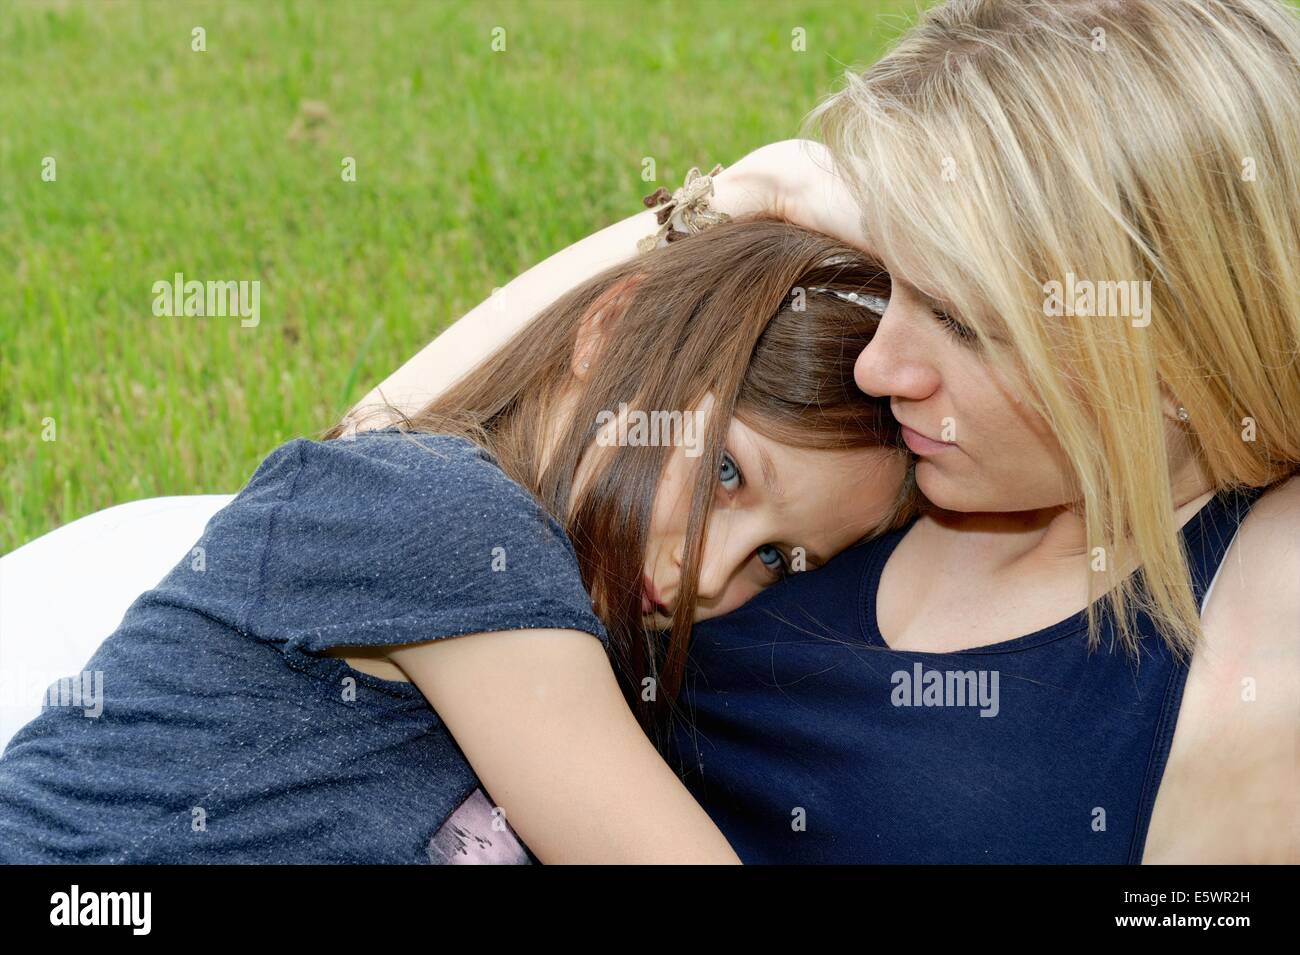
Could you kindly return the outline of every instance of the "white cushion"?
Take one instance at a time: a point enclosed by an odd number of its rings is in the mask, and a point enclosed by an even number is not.
[[[147,499],[119,505],[88,515],[32,541],[0,559],[0,750],[6,745],[14,733],[38,714],[47,688],[58,679],[80,673],[103,639],[116,629],[129,606],[142,593],[154,587],[187,554],[200,537],[208,519],[233,499],[233,495],[195,495]]]

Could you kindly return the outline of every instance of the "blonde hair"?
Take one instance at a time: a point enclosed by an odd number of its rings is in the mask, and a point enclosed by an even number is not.
[[[1025,400],[1045,417],[1071,464],[1090,549],[1131,556],[1142,566],[1139,582],[1115,560],[1089,583],[1093,600],[1106,592],[1123,644],[1136,652],[1133,612],[1148,612],[1175,653],[1191,654],[1201,630],[1171,500],[1172,477],[1162,415],[1162,385],[1188,410],[1187,439],[1214,488],[1267,487],[1296,472],[1300,456],[1300,165],[1300,21],[1295,10],[1272,0],[953,0],[926,12],[888,55],[817,107],[806,122],[823,139],[861,204],[866,230],[880,250],[902,235],[941,297],[974,332],[992,363],[1026,383]],[[1070,275],[1096,282],[1150,282],[1149,325],[1131,315],[1054,315],[1046,304],[1049,281],[1066,283]],[[1087,622],[1094,647],[1100,630],[1091,602]]]

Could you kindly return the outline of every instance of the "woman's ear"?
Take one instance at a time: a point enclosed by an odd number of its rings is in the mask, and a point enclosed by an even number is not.
[[[571,363],[571,370],[574,376],[581,381],[587,380],[610,330],[630,304],[632,293],[644,278],[644,274],[636,274],[614,283],[595,300],[579,322]]]
[[[1188,422],[1188,413],[1166,385],[1162,383],[1160,387],[1162,413],[1166,419],[1181,424]]]

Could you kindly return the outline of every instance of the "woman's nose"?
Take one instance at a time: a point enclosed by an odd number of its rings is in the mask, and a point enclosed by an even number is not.
[[[898,312],[897,306],[890,303],[871,341],[862,351],[855,362],[854,379],[860,390],[874,397],[895,397],[913,400],[923,400],[937,389],[940,380],[937,369],[913,333],[909,332],[909,325]]]

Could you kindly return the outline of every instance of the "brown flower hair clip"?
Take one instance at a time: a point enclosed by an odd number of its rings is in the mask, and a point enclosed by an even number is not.
[[[683,186],[670,195],[663,186],[644,197],[643,204],[655,212],[659,228],[654,233],[639,240],[637,246],[639,252],[647,252],[664,244],[676,241],[730,220],[731,215],[711,209],[709,203],[713,193],[713,178],[723,170],[722,164],[716,164],[708,174],[702,174],[697,166],[687,172]],[[679,223],[684,229],[675,228]]]

